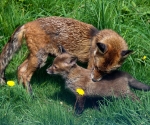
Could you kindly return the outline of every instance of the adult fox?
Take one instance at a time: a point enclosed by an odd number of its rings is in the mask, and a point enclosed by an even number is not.
[[[63,49],[62,54],[61,54],[54,59],[52,66],[51,66],[47,69],[47,73],[50,74],[58,74],[62,76],[65,79],[66,83],[65,85],[67,89],[68,89],[76,96],[75,111],[78,114],[82,113],[84,109],[84,105],[86,97],[109,97],[113,96],[117,98],[120,97],[122,98],[130,96],[129,97],[133,100],[139,100],[139,99],[130,89],[130,87],[135,89],[147,91],[150,91],[150,86],[144,84],[135,79],[130,75],[127,73],[117,70],[111,72],[111,73],[104,76],[103,79],[98,82],[93,82],[90,77],[90,75],[91,71],[87,69],[81,67],[77,65],[76,60],[77,62],[77,58],[74,56],[68,53]]]
[[[91,74],[93,81],[97,81],[101,79],[104,74],[109,72],[121,66],[124,60],[129,54],[131,52],[128,48],[126,43],[122,37],[115,32],[111,30],[106,29],[99,31],[94,26],[78,21],[74,19],[61,17],[49,17],[45,18],[40,18],[31,22],[29,22],[17,28],[12,35],[8,42],[4,47],[0,56],[0,82],[2,85],[5,81],[4,71],[6,67],[11,59],[13,55],[20,47],[22,43],[22,39],[25,38],[27,46],[29,50],[29,54],[27,58],[18,68],[18,78],[19,82],[23,82],[24,86],[26,87],[28,92],[31,92],[30,80],[35,70],[39,67],[43,66],[49,54],[56,56],[60,53],[59,52],[58,45],[62,45],[67,51],[74,55],[78,57],[79,61],[84,62],[88,62],[88,68],[93,70]]]

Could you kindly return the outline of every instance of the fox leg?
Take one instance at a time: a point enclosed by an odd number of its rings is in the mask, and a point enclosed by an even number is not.
[[[121,94],[121,98],[124,98],[128,97],[132,99],[132,101],[140,101],[140,100],[135,94],[130,91],[130,92],[122,94]],[[120,97],[119,95],[115,95],[115,97]]]
[[[19,81],[23,82],[24,87],[27,89],[27,93],[28,91],[31,95],[32,93],[32,89],[30,83],[29,83],[32,76],[35,70],[39,67],[43,66],[45,61],[46,61],[48,54],[46,54],[43,56],[40,57],[42,58],[38,58],[38,56],[33,56],[35,55],[30,54],[28,58],[29,59],[27,59],[19,66],[18,71],[18,77]]]
[[[84,109],[84,106],[86,98],[87,97],[78,95],[76,97],[76,101],[74,107],[75,113],[77,114],[81,114],[82,113]]]
[[[27,70],[28,60],[27,58],[18,68],[18,81],[19,83],[23,83],[23,78],[22,77],[23,73]]]
[[[131,97],[132,101],[140,101],[140,99],[133,93],[131,92],[126,95],[130,97]]]
[[[94,68],[94,64],[93,63],[94,59],[91,55],[89,58],[88,65],[87,69],[92,70]]]
[[[27,73],[31,70],[34,72],[36,69],[35,67],[33,71],[33,69],[32,66],[30,70],[29,71],[29,67],[32,65],[31,61],[32,63],[32,58],[28,58],[30,59],[26,59],[18,68],[18,81],[19,83],[23,83],[23,86],[27,89],[27,93],[28,91],[31,95],[32,91],[32,89],[29,82],[31,80],[29,79],[28,78],[28,74]]]

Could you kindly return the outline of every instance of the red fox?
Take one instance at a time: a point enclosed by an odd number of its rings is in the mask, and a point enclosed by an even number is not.
[[[101,81],[97,82],[93,82],[90,77],[91,71],[88,69],[83,68],[79,66],[76,64],[77,58],[74,56],[70,54],[63,51],[63,53],[55,58],[53,62],[52,66],[47,69],[47,73],[50,74],[60,74],[66,81],[66,88],[70,89],[76,96],[75,111],[78,114],[82,113],[84,109],[84,105],[86,97],[108,97],[112,96],[117,97],[121,97],[123,98],[128,96],[131,97],[132,100],[139,100],[137,96],[133,93],[131,92],[130,87],[136,89],[140,90],[149,91],[150,90],[150,86],[144,84],[140,82],[135,79],[130,75],[127,73],[117,70],[114,71],[109,74],[105,75]],[[78,94],[77,92],[78,89],[82,92]]]
[[[27,58],[18,68],[18,79],[19,83],[23,83],[26,88],[28,92],[31,92],[30,80],[34,72],[38,67],[42,67],[44,65],[48,55],[50,54],[56,56],[59,54],[58,45],[64,46],[67,51],[74,55],[78,57],[79,61],[84,62],[89,62],[88,68],[92,70],[91,76],[93,81],[97,81],[101,79],[103,75],[121,66],[124,60],[131,52],[131,50],[129,50],[125,41],[121,36],[112,30],[106,29],[100,31],[93,26],[89,24],[84,23],[74,19],[61,17],[47,17],[45,18],[40,18],[33,21],[25,24],[17,28],[12,35],[8,42],[4,47],[0,56],[0,83],[3,84],[5,83],[5,78],[4,73],[5,69],[12,57],[15,52],[20,48],[22,43],[22,39],[25,38],[27,46],[29,50],[29,54]]]

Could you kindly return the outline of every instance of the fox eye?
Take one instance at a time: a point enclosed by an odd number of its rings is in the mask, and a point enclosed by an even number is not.
[[[97,70],[100,70],[99,67],[95,66],[96,71]]]
[[[56,70],[58,68],[55,64],[54,67]]]

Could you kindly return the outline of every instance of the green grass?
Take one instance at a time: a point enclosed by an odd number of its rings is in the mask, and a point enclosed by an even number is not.
[[[136,78],[146,84],[150,84],[150,19],[150,1],[146,0],[100,0],[35,0],[0,0],[0,51],[11,35],[17,26],[40,17],[53,16],[58,16],[69,17],[77,19],[93,25],[99,29],[109,28],[114,30],[120,34],[127,42],[130,49],[134,50],[134,52],[125,62],[121,68],[121,70],[128,72]],[[144,92],[136,91],[137,96],[140,98],[141,102],[133,102],[127,98],[126,100],[116,99],[104,99],[100,105],[99,110],[93,109],[90,104],[87,103],[84,113],[80,116],[75,116],[73,112],[73,106],[76,98],[68,91],[64,87],[64,80],[57,76],[48,76],[45,70],[52,62],[53,58],[49,58],[45,67],[36,71],[32,78],[31,82],[34,94],[34,98],[32,98],[27,94],[25,89],[20,84],[13,87],[4,86],[0,88],[0,124],[5,125],[71,125],[95,125],[95,124],[118,125],[122,124],[125,125],[146,125],[150,124],[150,92]],[[8,80],[14,80],[17,84],[17,68],[24,60],[28,52],[26,47],[24,44],[20,51],[14,57],[11,61],[6,70],[6,76]],[[144,61],[142,59],[143,55],[147,57]]]

